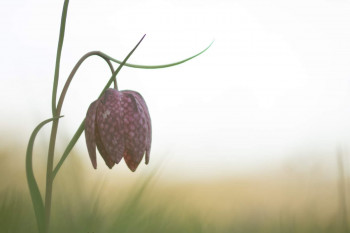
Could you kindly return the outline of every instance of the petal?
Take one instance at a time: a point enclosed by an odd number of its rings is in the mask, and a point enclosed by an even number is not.
[[[132,171],[136,170],[137,166],[141,161],[146,149],[148,128],[146,121],[147,117],[141,105],[133,93],[128,92],[123,92],[124,100],[123,104],[124,110],[124,116],[123,121],[124,131],[125,147],[126,153],[124,153],[125,162]]]
[[[97,127],[101,144],[106,152],[105,156],[110,158],[114,163],[119,163],[123,156],[124,150],[124,139],[123,135],[122,114],[122,106],[121,108],[122,100],[122,96],[119,91],[112,89],[108,89],[105,93],[100,99],[101,101],[98,107],[96,117]]]
[[[150,114],[149,113],[148,108],[145,101],[142,96],[138,92],[132,91],[125,91],[125,92],[133,95],[137,101],[139,105],[142,109],[145,115],[145,119],[147,127],[146,140],[146,154],[145,163],[147,164],[149,163],[150,153],[152,138],[152,131]]]
[[[98,104],[98,101],[94,101],[89,107],[86,116],[84,125],[85,127],[85,135],[88,152],[93,166],[96,170],[97,167],[96,156],[96,148],[95,129],[95,124],[96,112]]]
[[[96,125],[95,137],[96,135],[96,144],[99,152],[104,160],[106,164],[110,169],[114,166],[115,162],[113,161],[112,160],[106,151],[100,139],[100,136]]]
[[[134,173],[137,168],[140,162],[134,161],[132,152],[128,150],[127,149],[124,153],[124,159],[129,169]],[[142,160],[142,157],[141,158]]]

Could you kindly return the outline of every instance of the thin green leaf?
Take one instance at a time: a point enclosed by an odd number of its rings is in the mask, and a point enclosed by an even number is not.
[[[54,117],[56,113],[56,101],[57,91],[59,76],[60,62],[63,45],[65,30],[66,21],[68,8],[69,0],[65,0],[62,12],[61,22],[60,27],[60,31],[58,44],[56,57],[55,70],[53,86],[52,97],[52,113]]]
[[[211,46],[214,42],[214,39],[209,45],[208,47],[207,47],[202,51],[190,57],[177,62],[172,63],[168,64],[160,65],[140,65],[128,63],[125,63],[124,66],[135,68],[148,69],[156,69],[165,68],[178,65],[188,61],[200,55],[210,48]],[[113,61],[119,64],[122,64],[122,61],[120,61],[109,56],[101,52],[101,54],[112,61]]]
[[[29,141],[26,154],[26,172],[27,180],[32,201],[37,222],[38,227],[38,231],[41,233],[44,232],[45,226],[44,207],[42,197],[39,190],[37,183],[35,179],[33,170],[32,161],[33,146],[34,144],[35,138],[40,129],[46,124],[59,117],[55,117],[46,120],[40,123],[34,130],[29,140]]]

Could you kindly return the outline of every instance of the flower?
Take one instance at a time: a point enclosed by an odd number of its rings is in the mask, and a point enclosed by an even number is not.
[[[106,90],[104,94],[90,105],[86,115],[85,124],[85,135],[88,151],[93,167],[97,169],[96,154],[96,145],[107,166],[111,168],[123,158],[131,171],[135,171],[142,159],[146,151],[145,163],[148,164],[150,155],[151,139],[151,121],[147,106],[142,96],[137,92],[128,90],[120,91],[111,88]]]

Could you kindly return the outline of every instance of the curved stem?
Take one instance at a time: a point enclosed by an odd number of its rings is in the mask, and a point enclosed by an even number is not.
[[[47,166],[46,192],[45,199],[45,232],[48,232],[49,228],[49,224],[51,208],[52,191],[53,179],[53,167],[54,151],[57,133],[59,120],[55,119],[53,122],[52,127],[51,134],[50,138],[49,151]],[[59,115],[61,112],[63,101],[71,81],[73,78],[76,72],[84,60],[90,56],[95,55],[99,55],[94,52],[92,52],[85,55],[80,59],[71,72],[67,80],[63,89],[56,109],[55,110],[55,115]],[[114,69],[112,63],[108,60],[104,58],[104,59],[108,64],[113,74]],[[116,82],[114,78],[114,84],[116,88]]]
[[[67,79],[65,84],[63,88],[60,96],[59,101],[57,105],[57,111],[59,115],[60,113],[60,112],[62,108],[63,102],[65,98],[67,92],[71,82],[74,76],[82,63],[89,57],[95,55],[102,57],[108,64],[111,70],[111,71],[113,75],[114,69],[112,63],[98,51],[92,51],[86,54],[82,57],[80,59],[74,67],[71,72],[68,78]],[[117,86],[116,79],[114,79],[114,86],[117,90]]]
[[[85,118],[80,125],[78,129],[74,135],[72,139],[65,150],[60,160],[53,171],[53,179],[57,174],[63,163],[68,156],[70,152],[74,146],[84,130],[84,124]],[[111,84],[116,77],[116,76],[129,58],[133,53],[142,41],[144,39],[145,35],[144,35],[135,47],[131,50],[127,56],[121,63],[117,69],[118,70],[114,71],[111,77],[103,89],[99,96],[100,97],[104,92]]]

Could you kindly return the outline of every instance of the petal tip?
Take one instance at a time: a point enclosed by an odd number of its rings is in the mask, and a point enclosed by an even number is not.
[[[93,168],[96,170],[97,168],[97,164],[96,159],[95,161],[91,161],[92,163]]]
[[[111,162],[113,163],[106,163],[106,164],[110,170],[111,169],[112,169],[115,163]]]
[[[128,162],[126,163],[128,168],[133,172],[135,172],[138,166],[139,165],[137,165],[133,163]]]

